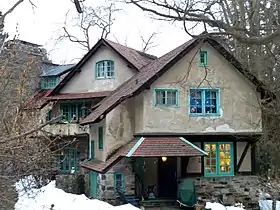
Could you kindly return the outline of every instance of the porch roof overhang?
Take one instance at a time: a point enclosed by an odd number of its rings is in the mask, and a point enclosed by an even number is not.
[[[140,137],[142,138],[132,140],[126,145],[121,147],[115,152],[104,162],[97,160],[92,160],[81,163],[81,167],[101,173],[105,173],[114,165],[120,160],[125,157],[127,158],[148,157],[160,157],[164,156],[168,157],[171,156],[176,157],[176,156],[180,157],[186,156],[190,157],[195,156],[206,156],[207,153],[192,143],[188,141],[182,137]]]

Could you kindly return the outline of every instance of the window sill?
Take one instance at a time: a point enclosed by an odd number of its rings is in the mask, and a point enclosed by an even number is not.
[[[228,177],[232,177],[235,175],[233,174],[225,174],[221,175],[213,174],[214,175],[207,174],[209,175],[204,174],[204,177],[209,178],[217,178]]]
[[[154,108],[180,108],[180,106],[178,105],[174,105],[170,106],[166,105],[154,105]]]
[[[205,64],[199,64],[199,67],[209,67],[209,65],[208,64],[204,65]]]
[[[217,117],[221,117],[221,114],[196,114],[190,113],[189,116],[192,117],[207,117],[205,118],[210,117],[208,118],[215,117],[213,118]]]
[[[115,77],[99,77],[101,78],[96,77],[96,80],[104,80],[111,79],[115,79]]]

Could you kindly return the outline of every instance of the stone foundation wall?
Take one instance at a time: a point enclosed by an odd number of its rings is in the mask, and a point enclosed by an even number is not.
[[[103,200],[110,203],[114,205],[118,204],[118,195],[115,191],[114,182],[114,177],[115,173],[123,173],[124,175],[124,181],[125,193],[128,195],[133,195],[135,191],[135,178],[134,174],[132,170],[132,165],[129,159],[123,159],[105,174],[99,174],[98,177],[97,181],[98,189],[97,191],[98,199]]]
[[[257,176],[235,176],[233,177],[226,177],[210,178],[202,177],[196,179],[196,190],[197,196],[199,201],[203,203],[209,201],[221,202],[226,205],[230,205],[236,203],[243,203],[246,209],[259,209],[258,204],[260,184],[259,180]]]
[[[77,194],[87,194],[86,192],[88,191],[86,183],[84,182],[89,179],[87,178],[86,178],[84,174],[63,174],[59,175],[56,175],[56,188],[57,188],[61,189],[68,193]]]

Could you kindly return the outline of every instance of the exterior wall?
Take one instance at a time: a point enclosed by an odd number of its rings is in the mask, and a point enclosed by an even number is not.
[[[126,62],[119,56],[111,50],[106,47],[101,47],[84,65],[81,69],[81,71],[74,76],[65,86],[61,91],[61,93],[79,93],[90,92],[109,91],[113,90],[121,84],[128,79],[134,74],[135,74],[136,70],[128,68]],[[115,71],[115,79],[96,79],[95,70],[95,66],[97,62],[102,60],[110,60],[114,61]]]
[[[212,201],[221,202],[225,205],[232,205],[238,203],[242,203],[245,207],[245,209],[259,209],[258,201],[259,199],[259,194],[260,184],[257,176],[236,176],[234,177],[228,177],[210,178],[206,178],[202,177],[195,180],[196,188],[196,192],[199,202],[204,203],[208,201]]]
[[[96,159],[105,161],[105,153],[104,151],[106,142],[106,138],[104,134],[105,126],[106,122],[107,121],[103,120],[101,122],[93,124],[90,124],[90,137],[89,141],[94,141],[94,149],[95,149],[94,153],[95,157],[94,158]],[[98,145],[98,129],[101,125],[103,128],[103,150],[99,150]]]
[[[115,192],[114,181],[114,174],[116,173],[120,173],[120,172],[124,174],[124,191],[126,195],[134,195],[135,191],[135,176],[133,172],[132,171],[132,165],[129,159],[122,159],[122,160],[106,173],[104,174],[100,174],[98,175],[97,184],[98,185],[97,196],[100,200],[104,200],[114,205],[117,204],[117,199],[115,198],[119,197],[117,193]]]
[[[251,165],[252,164],[251,161],[251,146],[249,146],[249,148],[242,163],[240,167],[239,172],[250,172],[252,170]],[[236,149],[237,155],[236,153],[237,159],[236,157],[237,163],[238,163],[244,150],[246,146],[247,142],[238,142],[236,143],[237,151]]]
[[[136,108],[142,111],[136,111],[137,115],[143,114],[144,118],[143,123],[136,126],[135,133],[148,133],[159,132],[166,133],[170,132],[177,133],[223,132],[252,132],[261,131],[261,110],[259,109],[258,96],[253,85],[248,81],[211,46],[204,44],[201,50],[208,50],[208,60],[209,66],[207,70],[207,81],[203,79],[205,75],[205,71],[204,67],[199,67],[198,62],[198,55],[191,61],[193,57],[198,49],[193,50],[153,83],[149,89],[142,93],[144,99],[143,103],[138,103]],[[221,97],[220,110],[221,116],[217,117],[190,117],[188,111],[189,107],[188,103],[189,91],[190,88],[196,88],[201,83],[200,88],[219,88]],[[154,88],[175,88],[179,89],[179,103],[181,105],[177,108],[157,108],[153,106],[154,100]],[[135,116],[135,119],[141,119],[141,116]],[[192,62],[191,68],[188,66]]]
[[[201,157],[190,157],[189,162],[187,169],[187,172],[190,173],[201,173],[204,171],[201,171],[201,167],[202,161],[203,161]],[[201,148],[201,143],[193,143],[200,148]]]

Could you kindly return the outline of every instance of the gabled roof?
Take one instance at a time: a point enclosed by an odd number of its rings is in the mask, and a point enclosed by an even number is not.
[[[94,55],[101,46],[105,46],[111,49],[127,62],[130,67],[135,69],[138,71],[148,64],[152,62],[157,57],[144,53],[140,52],[136,50],[116,43],[102,38],[96,43],[93,47],[78,63],[73,69],[61,82],[57,87],[53,90],[52,95],[58,92],[62,89],[65,85],[77,72],[81,71],[81,67]]]
[[[107,97],[99,103],[97,108],[79,124],[83,125],[95,122],[99,120],[103,117],[123,101],[130,97],[134,96],[140,93],[147,87],[152,84],[152,83],[172,66],[189,52],[201,42],[208,42],[212,46],[224,57],[242,74],[250,81],[256,86],[258,91],[264,91],[264,84],[260,81],[245,67],[228,51],[219,43],[215,39],[211,38],[195,38],[178,47],[147,65],[140,70],[140,72],[133,76],[128,80],[117,88],[111,95]]]
[[[73,64],[69,64],[63,65],[53,64],[51,63],[49,64],[46,63],[42,65],[42,69],[43,73],[42,73],[41,77],[58,76],[60,76],[65,73],[69,72],[75,65]]]
[[[125,157],[161,157],[166,156],[164,157],[185,156],[189,157],[202,156],[206,156],[207,153],[190,142],[182,137],[142,137],[138,139],[134,139],[125,145],[121,147],[117,150],[104,162],[98,160],[94,160],[88,161],[81,163],[81,166],[88,169],[96,171],[100,173],[105,173],[115,164],[121,159]]]

